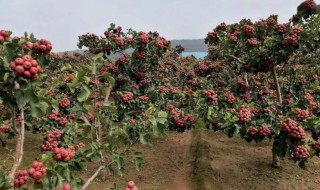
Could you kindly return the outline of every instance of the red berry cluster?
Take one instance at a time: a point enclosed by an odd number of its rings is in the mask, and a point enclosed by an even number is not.
[[[44,175],[45,175],[47,171],[42,162],[40,162],[34,161],[36,162],[33,162],[32,166],[28,171],[29,176],[35,180],[35,183],[39,184],[42,183],[42,180],[41,180]]]
[[[288,105],[292,103],[291,96],[291,94],[285,94],[284,99],[283,97],[282,104],[284,105]]]
[[[54,132],[47,131],[46,134],[46,139],[45,143],[41,146],[41,149],[45,151],[49,151],[53,150],[53,149],[58,147],[58,141],[61,137],[61,131],[57,129],[55,129]]]
[[[16,58],[15,61],[10,64],[11,69],[13,70],[16,76],[22,77],[26,79],[34,79],[38,77],[38,73],[42,71],[40,66],[38,65],[37,61],[32,58],[32,57],[28,55],[25,55],[21,58]]]
[[[254,27],[253,27],[249,25],[243,25],[242,28],[243,32],[247,35],[251,35],[255,34],[255,30]]]
[[[140,32],[139,35],[139,40],[140,42],[145,44],[149,42],[149,35],[143,32]]]
[[[268,18],[267,21],[268,25],[272,25],[276,23],[277,21],[272,17]]]
[[[129,181],[126,186],[125,190],[138,190],[138,188],[136,187],[134,182],[133,181]]]
[[[291,35],[286,36],[284,39],[284,43],[289,46],[297,46],[299,44],[298,39],[298,34],[303,31],[303,28],[302,27],[298,27],[294,29],[290,34]]]
[[[227,36],[231,41],[236,42],[237,42],[238,38],[238,32],[235,32]]]
[[[159,37],[159,38],[156,43],[155,45],[160,48],[162,48],[169,43],[169,41],[162,37]]]
[[[133,95],[134,96],[132,92],[126,92],[125,94],[121,95],[121,100],[124,102],[128,102],[133,99]]]
[[[142,51],[137,51],[139,52],[135,52],[137,53],[135,54],[138,59],[144,59],[146,56],[146,52]]]
[[[203,71],[207,71],[209,68],[206,64],[205,66],[205,62],[201,61],[200,61],[198,65],[198,69]]]
[[[18,170],[15,177],[14,182],[14,187],[19,187],[26,183],[26,182],[28,178],[28,174],[27,170]]]
[[[299,159],[299,160],[308,158],[310,155],[308,151],[304,146],[299,145],[294,149],[293,156],[295,159]]]
[[[218,30],[226,30],[227,26],[225,23],[223,23],[219,24],[216,28]]]
[[[217,95],[214,90],[207,90],[203,92],[203,95],[209,99],[214,105],[218,105],[218,102]]]
[[[234,94],[230,94],[227,99],[227,103],[232,104],[236,101],[236,96],[235,98]]]
[[[66,162],[75,157],[76,153],[75,148],[73,147],[70,147],[66,148],[56,148],[53,150],[54,154],[54,156],[53,156],[56,160],[60,161],[64,161]]]
[[[52,49],[52,45],[50,41],[43,39],[42,39],[38,42],[33,43],[32,47],[38,52],[42,52],[43,53],[48,54],[50,53]]]
[[[250,93],[246,93],[244,94],[240,94],[240,98],[247,102],[249,101],[251,97]]]
[[[2,30],[0,30],[0,43],[4,41],[5,37],[6,38],[10,35],[8,31]]]
[[[298,121],[302,121],[309,117],[311,115],[309,111],[307,110],[303,110],[299,108],[297,108],[294,110],[295,116],[296,117]]]
[[[304,7],[305,11],[312,12],[316,11],[317,7],[317,5],[314,0],[307,0],[303,2],[302,5]]]
[[[217,32],[210,32],[207,34],[207,38],[208,38],[211,39],[209,38],[213,39],[217,37]]]
[[[276,25],[275,24],[274,29],[280,33],[282,33],[286,32],[288,28],[288,24],[277,24],[279,25]]]
[[[234,114],[236,111],[236,109],[232,108],[228,108],[227,111],[232,114]]]
[[[282,130],[285,132],[289,133],[291,138],[299,140],[305,138],[305,134],[304,130],[300,127],[299,128],[298,123],[290,118],[288,118],[281,122]]]
[[[62,98],[59,102],[59,106],[63,108],[67,108],[70,104],[70,102],[67,97]]]
[[[157,89],[159,92],[164,93],[168,93],[169,91],[167,87],[163,86],[158,86]]]
[[[58,123],[60,126],[64,126],[67,125],[68,121],[67,118],[63,117],[61,117],[57,119]]]
[[[118,46],[123,46],[124,44],[124,42],[122,38],[117,36],[117,37],[114,38],[115,44]]]
[[[117,63],[122,64],[124,64],[126,62],[126,58],[123,56],[121,57],[117,60]]]
[[[247,39],[247,43],[251,46],[256,46],[258,44],[258,40],[255,38],[249,38],[251,39]]]
[[[261,125],[259,128],[251,127],[249,128],[248,132],[249,136],[254,137],[262,138],[262,139],[270,135],[271,134],[270,129],[267,125],[263,124],[265,125]]]
[[[315,141],[317,142],[312,143],[311,147],[318,153],[320,153],[320,141]]]
[[[251,121],[251,114],[250,107],[246,105],[241,105],[239,108],[238,118],[241,123],[246,123]]]
[[[314,99],[310,93],[306,93],[306,95],[304,97],[307,102],[308,102],[310,110],[314,111],[318,109],[318,106],[316,102],[314,102]]]
[[[131,44],[134,42],[134,39],[129,37],[130,38],[127,38],[125,39],[126,43]]]
[[[9,133],[10,131],[10,129],[8,125],[4,125],[0,126],[0,131],[4,133]]]
[[[149,99],[149,97],[145,95],[143,96],[139,96],[139,99],[143,101],[148,101]]]

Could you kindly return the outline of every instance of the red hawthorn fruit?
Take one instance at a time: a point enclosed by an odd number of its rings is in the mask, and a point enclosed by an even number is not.
[[[9,36],[9,32],[4,30],[0,30],[0,36],[4,37],[2,38],[7,38]]]
[[[135,183],[133,181],[129,181],[127,184],[128,189],[129,188],[131,188],[135,187]]]
[[[15,71],[20,74],[21,74],[25,71],[24,70],[23,66],[22,66],[19,65],[15,67]]]
[[[294,149],[293,157],[300,160],[301,159],[305,159],[309,157],[310,155],[307,149],[304,147],[300,145],[298,146]]]
[[[24,69],[28,70],[28,68],[29,70],[32,66],[31,62],[27,61],[26,60],[23,64]]]
[[[22,58],[16,58],[15,61],[16,65],[23,65],[24,61]]]
[[[62,190],[71,190],[71,187],[69,183],[64,183],[63,186]]]
[[[31,61],[32,59],[33,58],[29,55],[25,55],[22,57],[23,61]]]
[[[41,179],[42,175],[43,174],[39,171],[35,171],[33,175],[32,176],[33,179],[37,180]]]

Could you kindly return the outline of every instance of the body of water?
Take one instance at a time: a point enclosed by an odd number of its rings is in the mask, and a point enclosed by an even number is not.
[[[182,57],[186,57],[192,55],[199,59],[204,59],[205,56],[207,56],[207,52],[182,52]]]

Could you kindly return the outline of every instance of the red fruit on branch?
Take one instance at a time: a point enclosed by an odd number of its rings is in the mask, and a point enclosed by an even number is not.
[[[299,160],[308,158],[309,156],[310,158],[310,154],[306,148],[300,145],[298,146],[294,149],[293,156],[294,158]]]
[[[71,190],[71,187],[69,183],[64,183],[63,186],[62,190]]]
[[[36,60],[33,60],[31,56],[27,55],[25,55],[21,58],[17,58],[10,64],[10,68],[13,70],[16,75],[22,77],[26,79],[34,79],[38,77],[37,73],[41,72],[41,68],[38,64]]]

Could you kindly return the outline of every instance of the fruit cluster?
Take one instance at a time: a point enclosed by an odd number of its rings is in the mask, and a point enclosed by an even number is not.
[[[8,31],[2,30],[0,30],[0,43],[4,41],[5,37],[6,38],[10,35]]]
[[[70,102],[68,98],[66,97],[62,98],[59,102],[59,106],[63,108],[67,108],[70,104]]]
[[[228,97],[227,99],[227,103],[232,104],[236,101],[236,96],[235,98],[234,94],[231,93]]]
[[[262,138],[262,139],[270,135],[271,133],[269,127],[266,125],[262,125],[258,128],[252,127],[249,128],[248,132],[249,136],[254,137]]]
[[[156,41],[155,45],[159,48],[163,48],[165,45],[169,44],[169,41],[162,37],[158,37],[160,38]]]
[[[253,27],[249,25],[243,25],[242,28],[243,32],[247,35],[251,35],[255,34],[255,30],[254,27]]]
[[[134,96],[132,92],[126,92],[125,94],[121,95],[121,100],[124,102],[128,102],[133,99]]]
[[[50,53],[52,49],[52,45],[50,41],[43,39],[42,39],[38,42],[33,43],[32,47],[38,52],[39,52],[43,53],[48,54]]]
[[[303,146],[299,145],[294,149],[293,156],[294,158],[299,160],[308,158],[310,155],[310,154],[306,148]]]
[[[239,122],[244,123],[250,122],[251,120],[251,111],[249,106],[245,105],[241,105],[239,108],[239,112],[237,116],[238,116]]]
[[[115,44],[118,46],[123,46],[124,44],[124,42],[122,38],[117,36],[117,37],[114,38]]]
[[[298,27],[296,28],[290,32],[290,34],[285,37],[284,40],[284,44],[290,46],[295,46],[299,45],[298,37],[299,33],[303,31],[303,28],[302,27]]]
[[[305,138],[305,134],[304,130],[300,127],[299,128],[298,123],[290,118],[287,118],[281,122],[282,130],[287,133],[289,133],[291,138],[299,140]]]
[[[9,133],[10,131],[10,129],[8,125],[1,125],[0,127],[0,131],[4,133]]]
[[[26,182],[28,178],[28,172],[25,170],[18,170],[15,177],[14,182],[14,187],[19,187],[26,183]]]
[[[316,11],[317,7],[317,5],[314,0],[307,0],[305,1],[301,4],[305,10],[306,12],[310,12],[312,13]]]
[[[34,162],[33,162],[32,166],[28,171],[29,176],[34,179],[36,184],[38,184],[42,183],[42,178],[47,172],[47,171],[43,163],[42,162],[38,162],[36,161]]]
[[[58,141],[61,137],[61,131],[57,129],[55,129],[54,132],[47,131],[46,134],[46,138],[44,139],[46,139],[45,143],[41,146],[41,149],[44,151],[50,151],[58,147]]]
[[[66,162],[75,157],[76,153],[75,148],[73,147],[70,147],[66,148],[56,148],[53,150],[54,154],[54,156],[53,156],[56,160],[60,161],[64,161]]]
[[[306,119],[311,115],[309,111],[307,110],[303,110],[299,108],[297,108],[294,110],[295,116],[296,117],[298,121],[302,121]]]
[[[126,186],[125,190],[138,190],[138,189],[133,181],[129,181]]]
[[[279,25],[275,25],[274,28],[277,32],[282,33],[286,32],[288,28],[288,24],[277,24]]]
[[[38,77],[38,72],[39,74],[42,70],[40,66],[41,65],[38,65],[37,61],[33,59],[30,55],[25,55],[21,58],[16,58],[10,65],[11,68],[14,72],[16,76],[25,78],[26,79],[34,79]]]
[[[138,59],[144,59],[146,56],[146,52],[142,51],[137,51],[139,52],[135,52],[137,53],[135,54]]]
[[[144,44],[147,44],[149,41],[149,35],[143,32],[140,32],[139,35],[139,41]]]
[[[247,43],[251,46],[256,46],[258,44],[258,40],[255,38],[249,38],[251,39],[247,39]]]
[[[211,101],[214,105],[218,105],[218,100],[216,92],[213,90],[207,90],[203,92],[203,95]]]
[[[320,153],[320,141],[315,141],[317,142],[312,143],[311,147],[317,152],[315,153]]]
[[[316,102],[314,102],[314,99],[310,93],[306,93],[306,95],[304,97],[307,102],[308,102],[310,110],[314,111],[318,109],[318,106]]]

